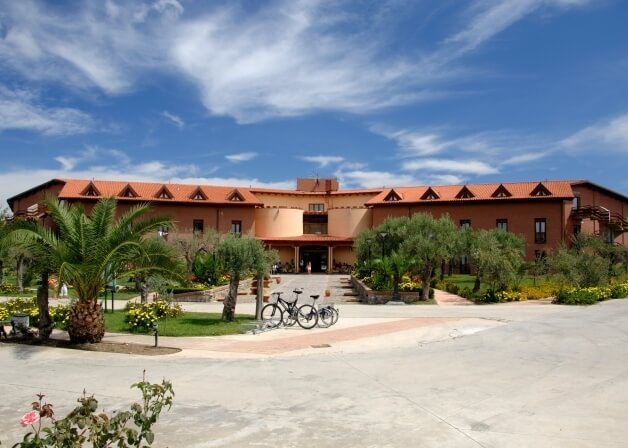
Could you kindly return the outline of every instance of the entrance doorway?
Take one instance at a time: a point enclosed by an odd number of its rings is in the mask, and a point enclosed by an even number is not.
[[[302,258],[304,262],[304,267],[303,272],[307,272],[306,268],[308,263],[311,262],[312,268],[312,272],[326,272],[328,268],[328,248],[324,246],[305,246],[300,248],[300,253]]]

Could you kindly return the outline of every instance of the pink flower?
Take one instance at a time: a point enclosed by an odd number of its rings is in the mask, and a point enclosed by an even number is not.
[[[28,412],[21,417],[20,422],[23,427],[37,423],[40,419],[40,416],[38,411],[32,411]]]

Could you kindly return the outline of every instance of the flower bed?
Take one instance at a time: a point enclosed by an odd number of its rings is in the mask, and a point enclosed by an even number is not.
[[[353,286],[357,291],[360,297],[360,301],[369,304],[384,304],[392,300],[393,291],[379,291],[371,289],[363,282],[354,276],[352,274],[351,281]],[[400,300],[407,304],[420,302],[422,290],[419,287],[417,291],[410,291],[400,292]],[[434,296],[434,291],[431,287],[429,297],[432,300]]]

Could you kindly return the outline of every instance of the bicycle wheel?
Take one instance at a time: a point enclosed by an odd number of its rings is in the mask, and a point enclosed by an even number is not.
[[[318,312],[313,306],[308,304],[304,304],[298,308],[297,317],[297,321],[300,326],[305,329],[310,329],[316,326],[318,321]]]
[[[331,307],[330,305],[330,309],[332,312],[332,321],[331,325],[332,325],[336,324],[339,318],[339,310],[332,305]]]
[[[327,328],[331,326],[333,323],[333,312],[330,308],[326,307],[319,309],[318,314],[318,326],[323,328]]]
[[[262,320],[267,326],[271,328],[275,328],[279,326],[282,322],[283,318],[283,312],[276,304],[272,303],[266,305],[262,308],[261,315]]]

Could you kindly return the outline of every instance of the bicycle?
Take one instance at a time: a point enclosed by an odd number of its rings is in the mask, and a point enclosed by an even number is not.
[[[333,325],[338,321],[339,317],[339,311],[334,304],[330,304],[322,307],[317,306],[318,312],[318,325],[323,328],[327,328]],[[316,306],[316,301],[321,295],[312,295],[310,296],[313,300]]]
[[[293,301],[287,301],[281,297],[283,292],[276,292],[272,294],[276,297],[276,302],[267,304],[263,307],[261,313],[262,320],[271,328],[276,328],[282,323],[286,326],[292,326],[297,322],[303,329],[310,329],[317,325],[318,319],[318,314],[316,310],[312,305],[306,304],[298,306],[298,297],[303,291],[296,289],[293,291],[296,296]]]

